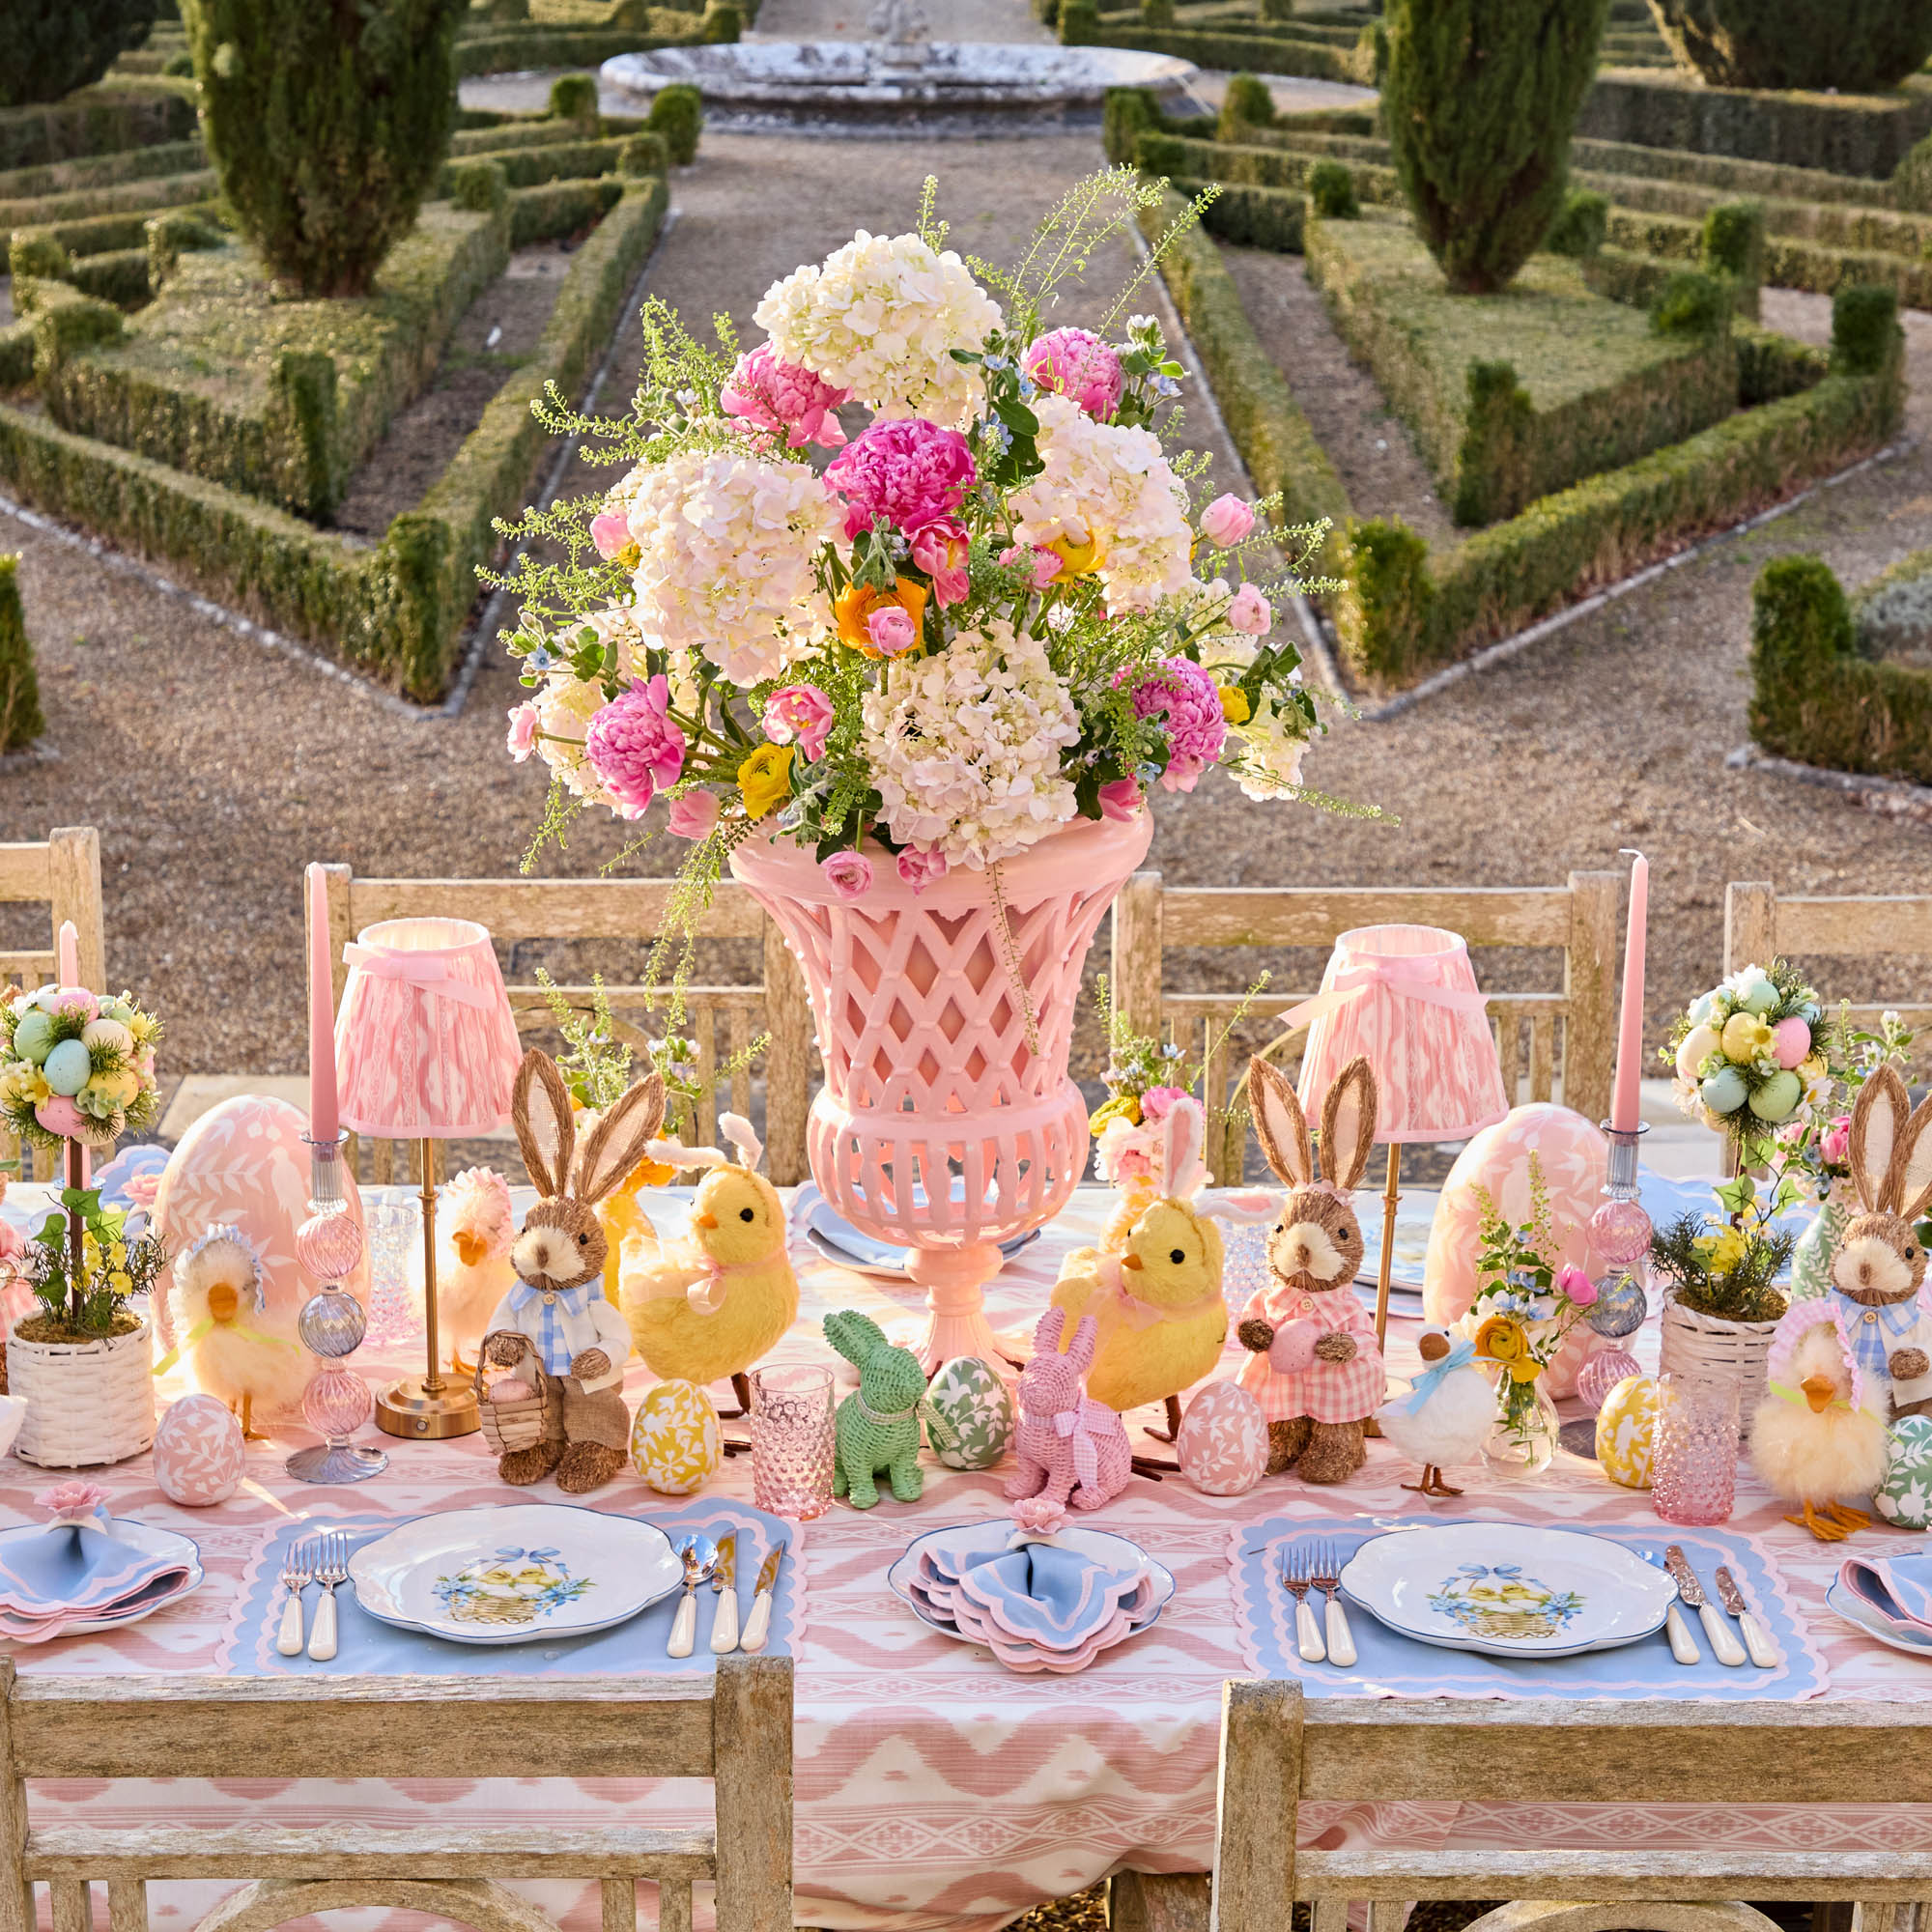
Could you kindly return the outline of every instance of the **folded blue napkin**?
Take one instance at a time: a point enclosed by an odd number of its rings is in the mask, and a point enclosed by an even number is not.
[[[937,1580],[949,1584],[1012,1638],[1050,1649],[1072,1649],[1109,1622],[1139,1588],[1147,1573],[1141,1568],[1117,1569],[1099,1564],[1074,1550],[1044,1543],[1028,1542],[1015,1548],[968,1550],[938,1544],[924,1553]]]
[[[1922,1638],[1932,1637],[1932,1551],[1887,1558],[1848,1557],[1841,1567],[1840,1577],[1846,1588],[1890,1623],[1902,1626],[1907,1634]]]
[[[136,1548],[110,1533],[104,1509],[86,1519],[71,1519],[0,1536],[0,1611],[14,1620],[35,1621],[58,1615],[100,1609],[185,1575],[185,1566],[178,1559],[157,1556]]]

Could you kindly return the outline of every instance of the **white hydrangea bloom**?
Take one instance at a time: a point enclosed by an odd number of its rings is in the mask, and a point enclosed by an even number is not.
[[[1240,753],[1229,763],[1243,794],[1256,802],[1290,797],[1302,783],[1302,761],[1307,749],[1307,725],[1298,711],[1278,706],[1271,692],[1264,690],[1258,709],[1244,722],[1231,726],[1231,735],[1240,740]]]
[[[1004,318],[954,251],[937,252],[915,234],[879,239],[863,230],[818,267],[805,266],[770,288],[753,315],[781,358],[811,371],[834,387],[847,388],[883,417],[922,416],[947,427],[965,428],[983,405],[983,385],[978,368],[953,361],[952,349],[978,351]]]
[[[742,450],[691,448],[626,481],[628,526],[641,552],[634,576],[637,624],[671,650],[700,653],[742,688],[772,677],[815,647],[829,630],[830,613],[813,576],[812,563],[820,546],[842,529],[837,505],[810,465]]]
[[[890,664],[882,686],[865,697],[863,747],[884,805],[887,827],[896,841],[940,849],[952,865],[982,868],[1047,837],[1077,812],[1074,785],[1059,774],[1063,750],[1076,743],[1081,729],[1071,696],[1037,641],[995,618],[978,632],[963,632],[946,648],[925,658]]]
[[[1032,405],[1041,426],[1037,446],[1045,468],[1009,500],[1021,541],[1040,546],[1061,538],[1097,541],[1101,551],[1097,571],[1111,611],[1150,611],[1161,598],[1181,593],[1193,584],[1189,562],[1192,534],[1186,516],[1186,496],[1151,431],[1096,423],[1068,397],[1043,393]]]
[[[579,680],[566,670],[554,670],[535,696],[540,735],[535,748],[544,762],[559,775],[569,791],[589,803],[604,806],[624,818],[640,816],[637,810],[619,805],[611,796],[584,754],[583,741],[592,718],[607,701],[600,682]]]

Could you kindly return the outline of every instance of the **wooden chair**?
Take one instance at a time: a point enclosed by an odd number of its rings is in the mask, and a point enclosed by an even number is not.
[[[1616,1804],[1642,1802],[1710,1805],[1925,1804],[1932,1801],[1932,1707],[1917,1704],[1554,1700],[1321,1699],[1292,1681],[1229,1682],[1224,1689],[1212,1921],[1215,1932],[1287,1932],[1293,1901],[1310,1902],[1314,1932],[1345,1932],[1350,1901],[1368,1901],[1372,1932],[1394,1932],[1409,1900],[1516,1899],[1474,1922],[1484,1932],[1768,1932],[1774,1921],[1737,1900],[1859,1901],[1861,1932],[1906,1932],[1913,1901],[1932,1900],[1932,1851],[1660,1850],[1644,1847],[1462,1849],[1417,1852],[1386,1847],[1296,1850],[1297,1805],[1324,1800]]]
[[[356,878],[346,865],[327,867],[331,938],[336,941],[333,994],[338,1009],[348,971],[340,947],[372,923],[406,917],[450,917],[481,923],[497,940],[649,940],[662,926],[675,882],[668,879],[554,880],[545,879],[429,880]],[[766,1172],[780,1185],[807,1179],[806,1126],[812,1024],[805,982],[778,929],[738,882],[723,880],[697,928],[700,937],[761,940],[763,982],[689,988],[686,1018],[707,1083],[718,1063],[721,1043],[727,1058],[766,1031]],[[621,1032],[640,1050],[661,997],[635,985],[610,985],[606,990]],[[539,1032],[554,1024],[544,992],[532,983],[507,987],[521,1032]],[[385,1182],[395,1177],[395,1142],[374,1142],[375,1179]],[[749,1115],[752,1084],[749,1066],[732,1076],[730,1106]],[[695,1126],[696,1145],[715,1137],[716,1096],[707,1096]],[[559,986],[572,1005],[587,1012],[593,989],[585,985]]]
[[[691,1932],[693,1879],[714,1880],[718,1932],[791,1932],[792,1669],[790,1659],[733,1655],[719,1660],[715,1681],[701,1677],[241,1679],[201,1676],[16,1676],[13,1660],[0,1660],[0,1932],[35,1932],[37,1882],[48,1885],[53,1932],[92,1932],[91,1883],[105,1882],[111,1932],[149,1932],[148,1881],[230,1878],[250,1881],[209,1913],[195,1932],[262,1932],[320,1911],[404,1907],[486,1932],[556,1932],[553,1921],[499,1882],[509,1878],[566,1877],[601,1881],[604,1932],[637,1932],[637,1880],[658,1881],[661,1932]],[[156,1821],[122,1830],[32,1825],[26,1779],[228,1778],[243,1773],[260,1777],[696,1776],[715,1780],[715,1831],[596,1822],[568,1829],[475,1830],[455,1816],[434,1825],[347,1834],[339,1826],[215,1829]]]
[[[98,831],[91,827],[54,830],[44,843],[0,843],[0,902],[46,902],[50,911],[48,945],[43,948],[0,952],[0,989],[18,987],[30,989],[55,978],[55,940],[63,923],[71,920],[76,927],[81,979],[98,990],[105,985],[104,930]],[[17,1157],[20,1151],[14,1138],[0,1130],[0,1167]],[[52,1156],[36,1152],[34,1169],[41,1179],[53,1175]]]
[[[1560,949],[1565,962],[1561,992],[1498,992],[1488,998],[1509,1091],[1532,1101],[1552,1098],[1560,1066],[1563,1102],[1594,1122],[1608,1113],[1615,1043],[1615,977],[1621,874],[1573,871],[1565,887],[1491,889],[1164,888],[1158,871],[1131,876],[1113,911],[1112,982],[1119,1009],[1140,1033],[1173,1038],[1207,1065],[1202,1088],[1212,1122],[1241,1072],[1229,1042],[1209,1037],[1224,1027],[1242,997],[1235,993],[1179,993],[1165,989],[1163,946],[1208,947],[1329,948],[1341,932],[1368,924],[1402,923],[1436,925],[1460,932],[1472,949]],[[1244,1126],[1233,1118],[1219,1135],[1210,1123],[1208,1154],[1216,1181],[1239,1181]],[[1261,1017],[1282,1012],[1314,990],[1287,994],[1272,984],[1254,1011]]]

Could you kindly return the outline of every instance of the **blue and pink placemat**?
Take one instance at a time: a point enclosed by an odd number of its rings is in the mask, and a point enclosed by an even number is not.
[[[1663,1632],[1620,1647],[1558,1659],[1508,1659],[1435,1646],[1402,1635],[1343,1596],[1358,1655],[1354,1667],[1303,1662],[1295,1650],[1294,1602],[1278,1581],[1279,1554],[1286,1546],[1317,1540],[1331,1545],[1344,1564],[1369,1539],[1392,1530],[1439,1525],[1439,1516],[1274,1518],[1230,1531],[1230,1565],[1242,1650],[1259,1675],[1301,1678],[1311,1695],[1514,1697],[1545,1695],[1579,1699],[1808,1700],[1828,1689],[1828,1669],[1798,1613],[1774,1560],[1755,1539],[1735,1530],[1658,1524],[1651,1528],[1588,1529],[1660,1565],[1665,1545],[1679,1543],[1707,1586],[1718,1564],[1728,1564],[1782,1658],[1774,1669],[1717,1664],[1695,1611],[1684,1611],[1701,1655],[1695,1666],[1676,1663]],[[1460,1522],[1511,1520],[1479,1512],[1455,1519]]]
[[[709,1674],[717,1662],[708,1646],[717,1599],[709,1584],[700,1586],[696,1650],[685,1660],[668,1658],[666,1648],[682,1589],[613,1629],[572,1637],[533,1637],[527,1642],[489,1646],[462,1644],[377,1620],[359,1608],[352,1583],[337,1587],[338,1651],[328,1662],[280,1655],[273,1647],[285,1593],[278,1577],[293,1546],[326,1531],[342,1531],[353,1551],[413,1519],[389,1516],[320,1513],[281,1522],[266,1537],[244,1572],[240,1596],[217,1656],[217,1668],[232,1674],[302,1677],[434,1674],[459,1669],[492,1675]],[[766,1655],[793,1655],[803,1627],[805,1597],[801,1528],[742,1501],[700,1497],[674,1509],[630,1512],[663,1529],[675,1545],[684,1533],[737,1536],[736,1586],[742,1626],[751,1613],[758,1570],[776,1541],[788,1544],[776,1587]],[[311,1628],[321,1591],[312,1584],[304,1594],[304,1630]]]

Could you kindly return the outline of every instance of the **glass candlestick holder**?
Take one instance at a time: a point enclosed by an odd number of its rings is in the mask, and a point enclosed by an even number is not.
[[[306,1138],[311,1157],[311,1212],[295,1236],[297,1258],[304,1272],[322,1285],[298,1312],[299,1339],[321,1360],[301,1398],[304,1419],[325,1439],[291,1456],[284,1466],[292,1477],[313,1483],[356,1483],[380,1473],[388,1465],[385,1452],[348,1439],[374,1414],[374,1397],[365,1380],[342,1362],[362,1344],[367,1321],[360,1302],[342,1285],[363,1256],[363,1233],[348,1207],[343,1140],[321,1142]]]
[[[1640,1139],[1647,1129],[1642,1123],[1627,1129],[1602,1123],[1608,1145],[1608,1164],[1604,1202],[1594,1212],[1587,1228],[1593,1252],[1609,1265],[1597,1282],[1598,1296],[1584,1317],[1596,1333],[1619,1339],[1636,1331],[1648,1314],[1645,1262],[1654,1227],[1640,1201],[1637,1178]]]

